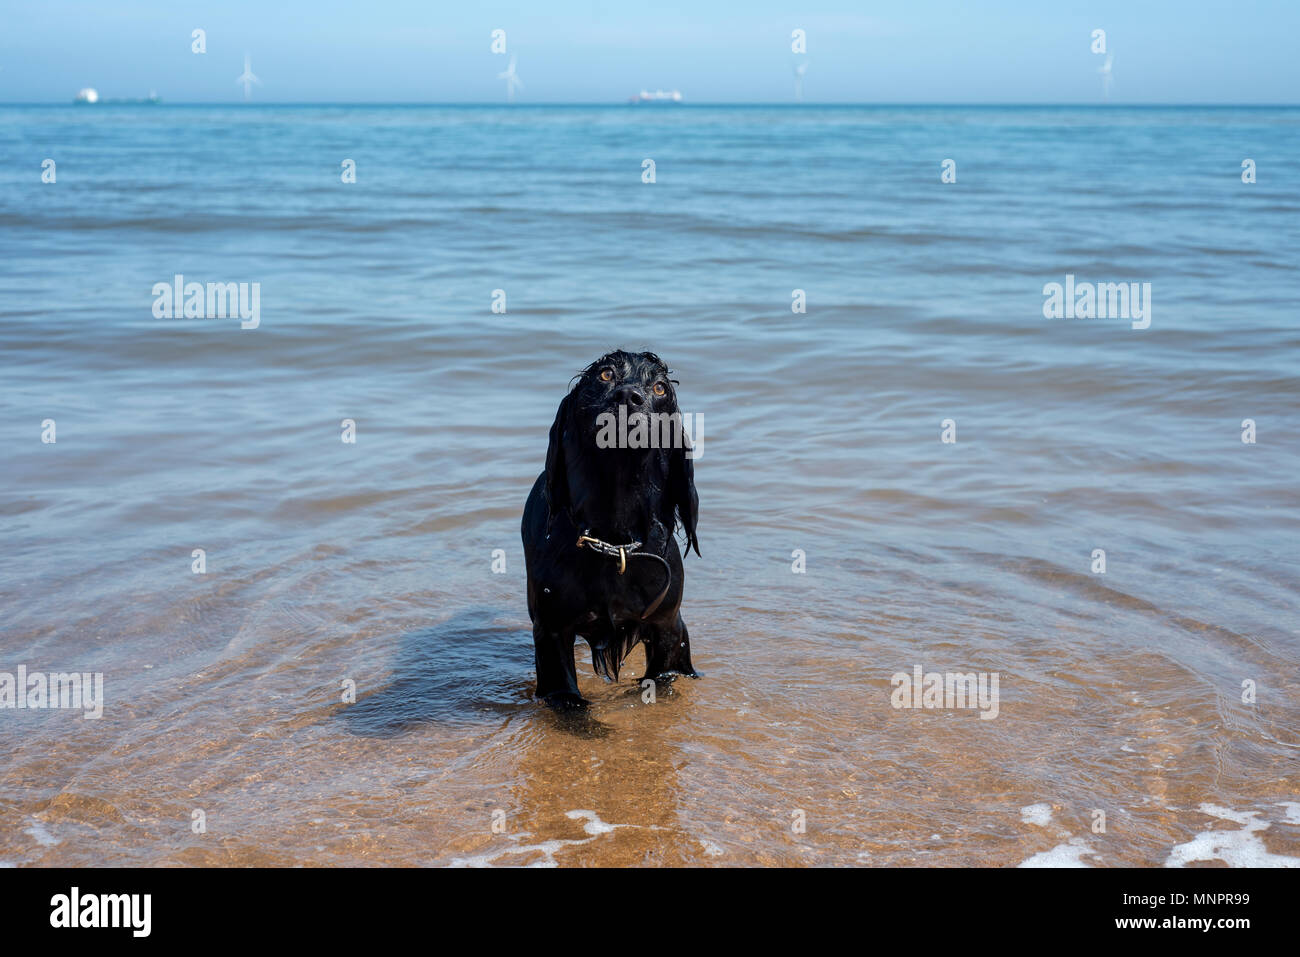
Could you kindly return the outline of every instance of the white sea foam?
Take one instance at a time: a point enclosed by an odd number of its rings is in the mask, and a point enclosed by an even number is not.
[[[1209,803],[1200,804],[1201,813],[1242,826],[1240,830],[1222,829],[1205,831],[1197,835],[1190,841],[1173,847],[1165,863],[1165,867],[1182,867],[1192,862],[1220,860],[1234,867],[1300,867],[1300,858],[1269,852],[1259,834],[1269,828],[1270,823],[1259,819],[1259,811],[1240,812]],[[1288,820],[1297,820],[1296,814],[1300,807],[1289,802],[1280,806],[1286,807]]]
[[[1081,860],[1084,855],[1095,855],[1096,853],[1083,837],[1076,837],[1049,850],[1036,854],[1019,864],[1019,868],[1080,868],[1093,866]]]
[[[514,844],[510,847],[451,860],[448,867],[489,867],[505,858],[516,857],[536,852],[541,854],[543,858],[526,866],[548,868],[558,867],[559,863],[555,857],[556,852],[566,847],[587,844],[600,836],[624,827],[638,827],[633,825],[610,824],[603,821],[595,811],[581,810],[566,811],[566,816],[573,820],[583,820],[583,831],[590,836],[584,839],[554,839],[534,844],[520,843],[531,835],[527,832],[507,835]]]
[[[1020,808],[1023,823],[1031,824],[1042,827],[1047,825],[1051,821],[1052,809],[1048,803],[1039,803]]]
[[[704,852],[707,856],[714,857],[722,856],[724,852],[723,848],[711,841],[704,839],[700,839],[700,844],[702,845]]]

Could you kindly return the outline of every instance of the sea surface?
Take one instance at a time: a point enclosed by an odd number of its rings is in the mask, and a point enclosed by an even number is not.
[[[0,673],[102,673],[104,712],[0,707],[0,863],[15,865],[1300,865],[1300,164],[1300,110],[1232,108],[100,106],[0,107]],[[688,559],[684,614],[702,675],[642,700],[639,649],[615,685],[596,679],[580,642],[580,687],[594,703],[587,718],[559,717],[535,702],[519,519],[571,375],[613,347],[659,352],[675,370],[682,407],[704,418],[697,477],[701,557]],[[1148,328],[1121,318],[1044,318],[1045,284],[1150,283]],[[259,285],[258,319],[156,317],[157,292],[175,278]],[[997,707],[904,707],[894,677],[923,674],[997,676]]]

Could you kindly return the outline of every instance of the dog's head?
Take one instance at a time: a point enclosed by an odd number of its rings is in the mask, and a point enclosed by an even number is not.
[[[571,509],[581,490],[573,488],[575,482],[594,481],[614,470],[600,467],[600,455],[619,455],[634,470],[659,477],[663,493],[674,508],[687,537],[687,546],[700,553],[695,531],[698,499],[694,484],[692,459],[687,455],[691,448],[686,430],[682,428],[674,381],[666,364],[653,352],[631,353],[619,350],[602,356],[577,375],[573,387],[561,403],[551,430],[546,463],[546,493],[550,522],[563,510]],[[650,444],[639,443],[636,425],[639,416],[645,416],[645,437],[656,431]],[[629,430],[633,431],[630,442],[623,441]]]

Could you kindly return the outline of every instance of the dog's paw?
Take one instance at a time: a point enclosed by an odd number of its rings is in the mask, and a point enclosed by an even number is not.
[[[695,679],[703,677],[702,673],[694,670],[686,671],[671,669],[660,672],[658,675],[646,675],[642,677],[641,681],[647,680],[652,680],[656,682],[671,683],[676,677],[683,676]]]

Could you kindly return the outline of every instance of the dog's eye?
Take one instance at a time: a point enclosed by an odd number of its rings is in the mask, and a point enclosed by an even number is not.
[[[653,387],[653,391],[654,395],[659,396],[665,395],[666,391],[664,384],[661,382],[656,382]]]
[[[605,382],[613,381],[613,371],[608,368],[600,370],[600,379]]]

